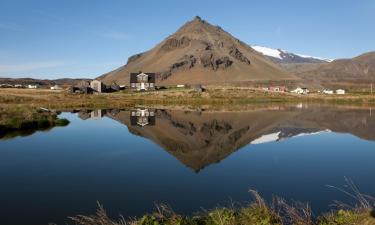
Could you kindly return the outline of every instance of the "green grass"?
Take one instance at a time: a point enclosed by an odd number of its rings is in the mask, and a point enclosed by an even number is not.
[[[269,205],[263,200],[257,192],[251,191],[255,201],[240,207],[219,207],[211,210],[199,212],[193,215],[187,216],[176,214],[170,207],[163,205],[157,206],[155,212],[138,218],[126,219],[121,217],[117,220],[110,219],[107,214],[102,205],[98,204],[98,209],[96,214],[87,216],[81,215],[69,218],[76,224],[81,225],[123,225],[127,224],[136,225],[374,225],[375,221],[374,217],[371,213],[371,207],[357,207],[350,209],[342,209],[330,212],[314,218],[312,211],[308,205],[299,203],[292,205],[288,204],[280,198],[276,198],[273,204]]]
[[[19,106],[15,107],[4,107],[0,109],[0,138],[6,138],[4,139],[12,138],[18,136],[26,136],[31,134],[37,131],[45,131],[50,129],[56,126],[67,126],[70,122],[66,119],[59,119],[56,112],[45,112],[33,107]]]

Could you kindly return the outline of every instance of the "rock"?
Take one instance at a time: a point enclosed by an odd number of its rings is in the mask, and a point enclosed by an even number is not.
[[[222,57],[218,57],[216,56],[212,53],[205,53],[207,54],[203,54],[200,59],[200,63],[206,68],[209,67],[214,70],[216,70],[220,68],[224,69],[229,67],[234,63],[226,56]]]
[[[181,59],[183,60],[176,63],[175,63],[171,66],[171,70],[182,69],[188,69],[194,67],[194,66],[197,61],[197,59],[192,55],[188,56],[186,55]]]
[[[128,58],[128,63],[127,61],[128,64],[134,61],[135,61],[141,57],[144,53],[138,53],[140,54],[136,54]]]
[[[241,51],[239,51],[234,45],[229,48],[229,54],[236,59],[240,61],[245,63],[250,64],[250,60],[246,58],[247,57],[243,55]]]
[[[169,51],[178,48],[182,48],[186,47],[190,44],[191,40],[190,38],[186,37],[182,37],[181,39],[171,38],[167,40],[161,48],[161,49],[165,51]]]

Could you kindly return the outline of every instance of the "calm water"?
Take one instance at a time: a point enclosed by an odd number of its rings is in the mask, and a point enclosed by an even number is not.
[[[275,194],[290,200],[298,200],[310,203],[315,213],[327,210],[334,200],[350,201],[345,195],[326,185],[344,186],[344,177],[351,178],[363,192],[375,196],[375,182],[373,178],[375,169],[375,117],[371,109],[297,105],[285,107],[274,106],[250,109],[239,112],[230,112],[167,110],[102,110],[73,113],[63,113],[61,117],[69,119],[72,123],[66,127],[53,129],[47,132],[37,132],[30,136],[0,140],[0,224],[46,224],[51,221],[62,225],[70,215],[94,213],[97,200],[113,215],[136,216],[152,211],[155,203],[168,203],[177,213],[192,213],[204,208],[208,209],[220,205],[227,205],[230,201],[243,202],[251,201],[248,189],[256,189],[268,200]]]

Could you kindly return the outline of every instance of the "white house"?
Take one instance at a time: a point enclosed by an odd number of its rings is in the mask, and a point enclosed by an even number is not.
[[[341,95],[343,95],[347,92],[345,90],[341,89],[337,89],[336,92],[336,94]]]
[[[53,86],[49,88],[52,90],[62,90],[62,88],[60,86],[56,85]]]
[[[38,84],[32,85],[29,84],[27,87],[30,89],[36,89],[40,87]]]
[[[334,94],[333,90],[328,89],[324,89],[323,92],[325,94],[330,95]]]
[[[90,85],[91,89],[92,89],[99,93],[103,92],[105,88],[104,84],[100,81],[98,80],[94,80],[90,82]]]
[[[309,89],[305,88],[301,88],[299,87],[291,91],[291,93],[302,94],[308,94],[309,93]]]
[[[175,87],[179,88],[185,88],[185,85],[181,84],[180,84]]]

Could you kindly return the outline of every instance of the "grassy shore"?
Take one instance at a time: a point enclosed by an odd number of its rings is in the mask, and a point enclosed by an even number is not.
[[[267,204],[261,196],[256,191],[250,191],[255,200],[247,205],[239,207],[221,207],[206,211],[203,211],[190,216],[185,216],[177,214],[167,206],[163,205],[157,206],[154,213],[142,216],[141,218],[125,219],[122,217],[116,220],[110,219],[103,207],[99,204],[96,214],[87,216],[81,215],[69,218],[75,222],[75,224],[84,225],[123,225],[127,224],[138,225],[228,225],[375,225],[374,213],[369,202],[365,199],[361,198],[356,206],[349,208],[341,208],[319,216],[314,216],[311,209],[308,204],[296,203],[292,205],[286,203],[283,199],[275,198],[272,205]]]
[[[37,131],[49,130],[53,127],[58,126],[65,126],[69,124],[68,120],[59,118],[56,112],[49,111],[45,111],[31,107],[25,106],[15,106],[3,105],[0,109],[0,138],[11,138],[17,136],[24,136],[29,135]]]
[[[364,93],[358,93],[343,95],[336,95],[328,96],[320,94],[312,94],[304,96],[287,93],[274,93],[245,88],[211,88],[204,92],[199,93],[191,89],[170,89],[151,92],[136,92],[124,91],[115,93],[105,94],[84,95],[78,94],[69,94],[64,91],[36,90],[18,89],[0,89],[0,106],[9,105],[15,106],[44,107],[54,109],[89,108],[118,108],[131,107],[139,105],[190,105],[194,106],[205,105],[219,105],[242,104],[265,103],[297,103],[301,102],[312,103],[349,104],[375,105],[375,96]]]

